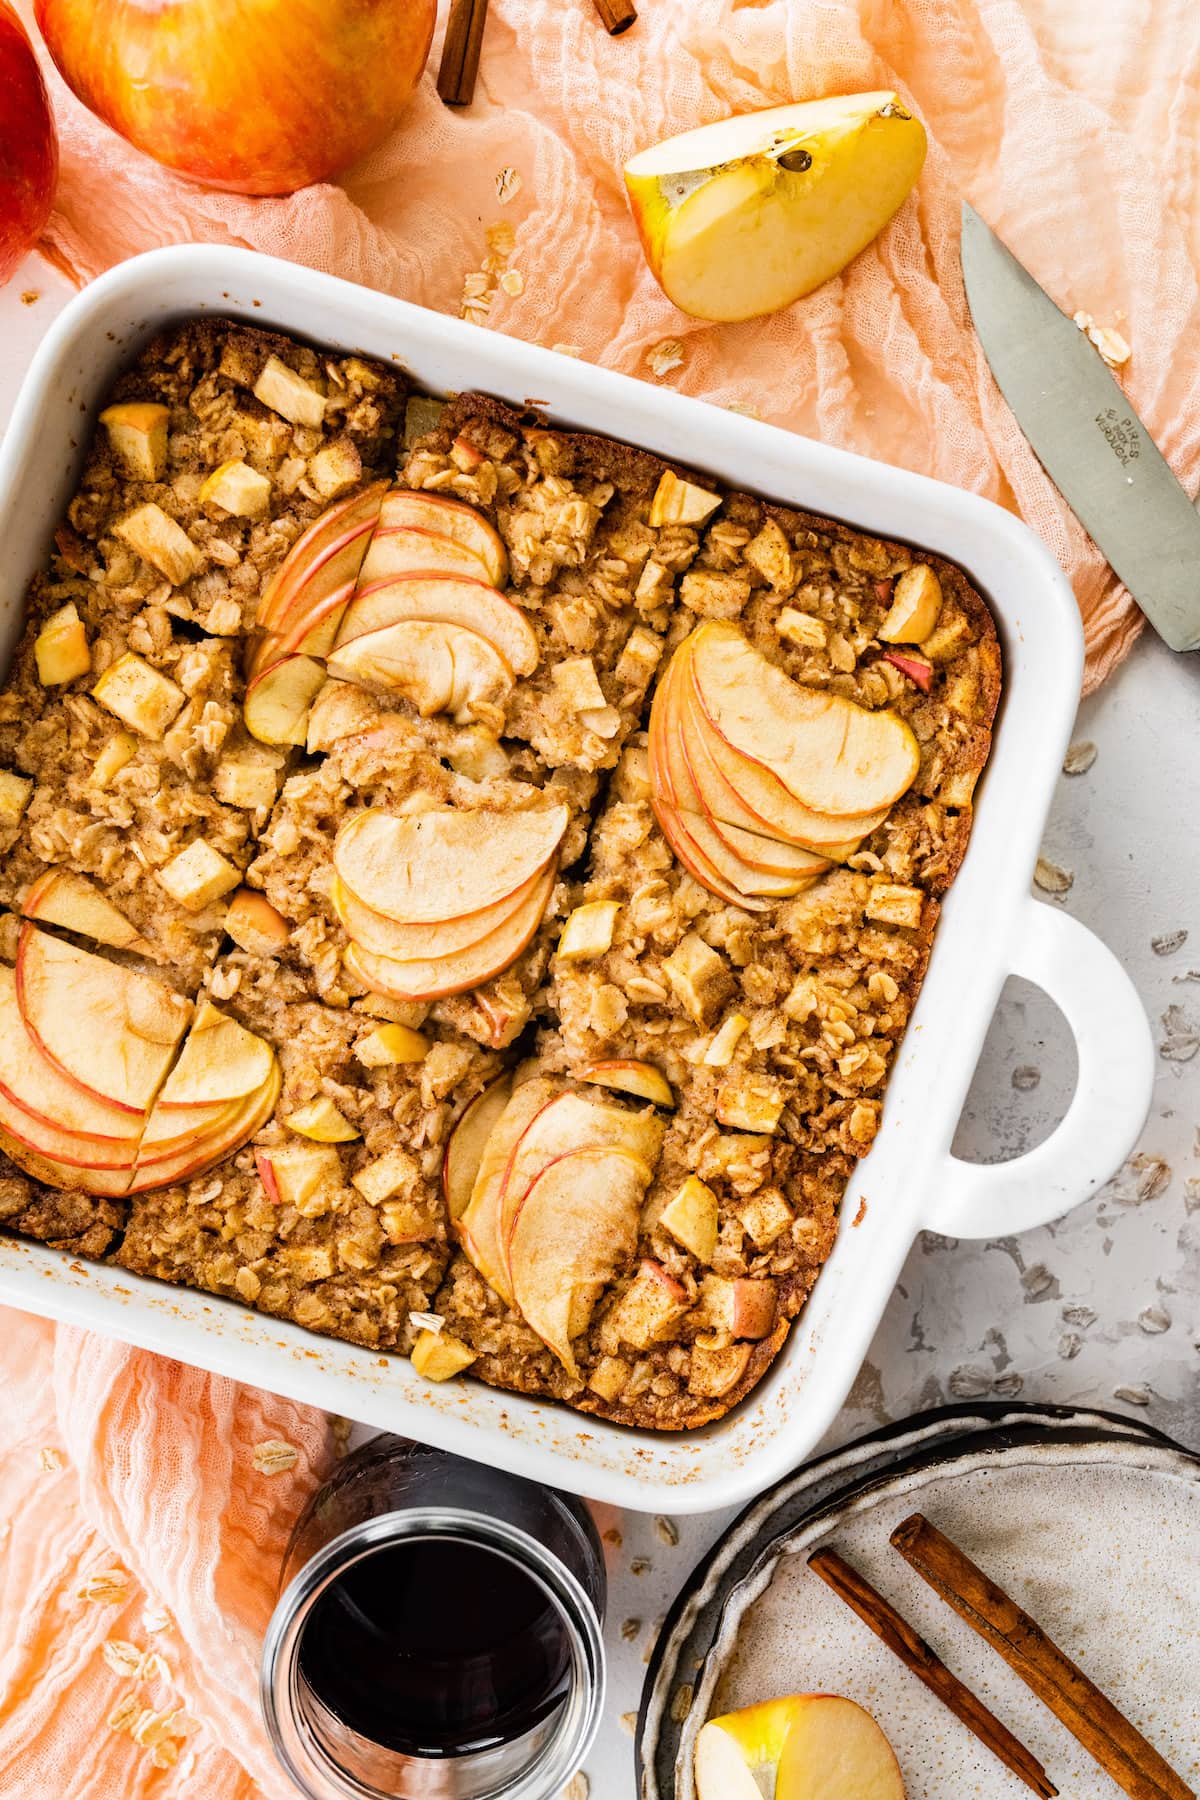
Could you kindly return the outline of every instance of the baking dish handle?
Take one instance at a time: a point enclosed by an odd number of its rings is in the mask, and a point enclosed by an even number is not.
[[[948,1154],[927,1226],[948,1236],[978,1238],[1006,1236],[1050,1223],[1090,1196],[1115,1173],[1135,1144],[1149,1111],[1155,1074],[1155,1053],[1149,1023],[1135,987],[1115,956],[1092,932],[1065,913],[1030,898],[1020,918],[1009,970],[1042,988],[1063,1012],[1075,1038],[1078,1062],[1077,1088],[1065,1116],[1048,1138],[1031,1151],[1001,1164],[974,1164]]]

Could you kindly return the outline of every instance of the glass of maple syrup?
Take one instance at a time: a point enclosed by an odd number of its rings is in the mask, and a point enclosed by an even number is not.
[[[293,1532],[263,1653],[260,1687],[263,1710],[276,1753],[307,1800],[552,1800],[584,1760],[602,1712],[605,1674],[601,1628],[605,1599],[604,1561],[594,1526],[581,1501],[420,1444],[384,1435],[347,1457],[306,1508]]]

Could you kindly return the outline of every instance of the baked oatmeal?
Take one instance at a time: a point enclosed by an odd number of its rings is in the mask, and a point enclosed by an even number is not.
[[[751,1388],[776,1355],[835,1240],[842,1193],[879,1127],[888,1071],[917,997],[944,893],[963,858],[1001,680],[988,610],[959,570],[943,560],[732,491],[628,446],[553,428],[481,395],[431,401],[385,365],[212,320],[160,338],[118,382],[45,574],[37,579],[0,713],[0,1224],[72,1252],[229,1297],[337,1338],[408,1355],[427,1378],[474,1377],[636,1426],[680,1430],[722,1415]]]

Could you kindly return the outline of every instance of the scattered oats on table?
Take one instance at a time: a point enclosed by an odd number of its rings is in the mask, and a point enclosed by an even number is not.
[[[623,1730],[630,1736],[636,1736],[638,1714],[635,1710],[625,1712],[620,1715],[620,1723]]]
[[[45,1472],[55,1472],[61,1470],[65,1465],[65,1460],[61,1451],[53,1447],[45,1446],[38,1451],[38,1459],[41,1470]]]
[[[635,1641],[641,1630],[642,1622],[641,1618],[631,1617],[623,1621],[620,1630],[622,1640],[627,1643]]]
[[[1043,891],[1056,896],[1062,895],[1069,891],[1075,881],[1073,872],[1043,857],[1039,857],[1035,866],[1034,879],[1035,885]]]
[[[679,1542],[679,1531],[673,1520],[664,1516],[658,1516],[655,1520],[655,1531],[660,1540],[669,1547],[676,1547]]]
[[[589,1800],[590,1790],[590,1782],[588,1776],[582,1771],[578,1771],[570,1780],[562,1791],[561,1800]]]
[[[658,378],[662,378],[683,364],[685,359],[683,343],[677,339],[665,339],[650,347],[645,354],[645,359],[652,373]]]
[[[254,1446],[253,1453],[253,1465],[257,1472],[269,1475],[274,1475],[289,1471],[297,1464],[299,1452],[294,1446],[281,1440],[266,1440]]]
[[[127,1597],[130,1577],[119,1565],[99,1570],[88,1576],[83,1585],[77,1592],[80,1598],[100,1604],[111,1604],[124,1601]]]
[[[101,1653],[106,1664],[116,1674],[132,1679],[137,1679],[141,1674],[143,1663],[143,1652],[134,1644],[126,1640],[108,1639],[101,1645]]]
[[[1185,929],[1181,929],[1152,938],[1151,950],[1156,956],[1165,957],[1173,954],[1187,942],[1189,932]]]
[[[1077,776],[1087,772],[1095,763],[1098,752],[1096,744],[1087,740],[1080,740],[1070,746],[1064,758],[1063,771],[1067,776]]]
[[[500,277],[499,284],[502,290],[511,297],[519,297],[525,290],[525,280],[523,275],[519,270],[510,269],[503,272]]]
[[[506,166],[499,171],[496,178],[496,191],[499,204],[506,205],[519,194],[523,185],[522,177],[516,167]]]

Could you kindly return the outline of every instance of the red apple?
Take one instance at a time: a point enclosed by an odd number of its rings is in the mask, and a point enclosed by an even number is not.
[[[213,187],[254,194],[283,194],[327,178],[372,150],[391,131],[423,72],[436,19],[436,0],[359,0],[339,5],[323,0],[89,0],[36,0],[36,17],[54,61],[79,99],[121,135],[163,164]]]
[[[0,285],[8,280],[42,233],[50,212],[58,173],[57,139],[46,90],[29,40],[22,25],[7,0],[0,0]]]

